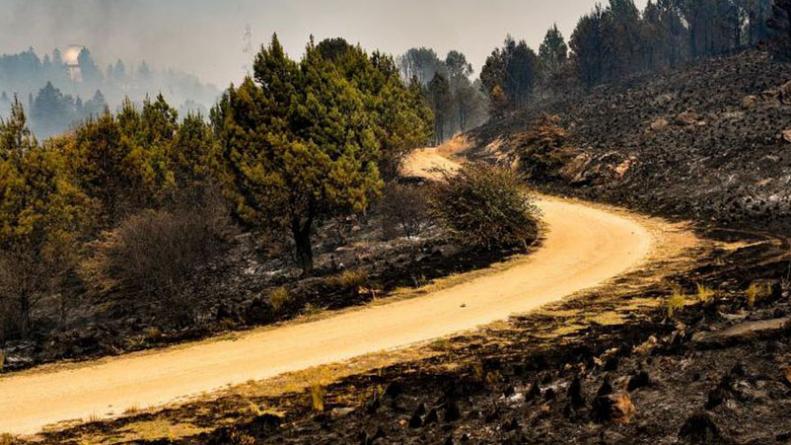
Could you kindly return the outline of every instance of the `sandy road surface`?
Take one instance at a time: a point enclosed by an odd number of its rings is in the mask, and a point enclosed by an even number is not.
[[[363,354],[396,348],[463,331],[533,309],[581,290],[595,286],[644,262],[655,244],[653,235],[638,219],[575,202],[544,198],[538,202],[548,231],[541,247],[533,254],[512,261],[510,266],[474,276],[470,280],[416,298],[346,311],[318,320],[243,333],[233,341],[213,340],[66,367],[42,368],[0,378],[0,431],[18,434],[34,433],[47,424],[65,420],[122,413],[126,409],[158,405],[232,384],[271,377],[286,372],[349,359]]]

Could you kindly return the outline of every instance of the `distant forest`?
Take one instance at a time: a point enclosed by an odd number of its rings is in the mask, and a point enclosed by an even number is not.
[[[29,112],[31,129],[41,139],[63,132],[92,115],[96,116],[108,107],[112,110],[118,109],[126,97],[137,103],[142,103],[146,96],[155,96],[160,93],[172,103],[177,104],[182,117],[189,111],[200,112],[205,116],[221,92],[213,86],[203,83],[195,76],[172,70],[156,70],[143,62],[135,66],[120,60],[103,68],[96,62],[87,48],[70,48],[64,51],[56,49],[50,54],[39,55],[32,48],[21,53],[0,55],[0,117],[8,117],[15,95]]]
[[[633,0],[611,0],[605,5],[597,4],[590,13],[582,17],[567,41],[556,26],[551,26],[536,53],[525,41],[517,41],[508,35],[503,45],[492,52],[481,71],[480,84],[490,101],[492,114],[499,115],[524,108],[543,98],[565,94],[576,89],[589,89],[603,83],[616,82],[634,75],[671,69],[692,61],[717,56],[760,45],[769,45],[777,58],[787,58],[789,35],[789,0],[668,0],[651,0],[641,12]]]

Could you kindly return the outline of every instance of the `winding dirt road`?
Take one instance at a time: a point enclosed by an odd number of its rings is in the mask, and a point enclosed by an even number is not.
[[[593,287],[646,261],[655,244],[651,231],[636,218],[576,202],[543,198],[538,201],[547,230],[543,244],[537,251],[484,273],[477,273],[455,285],[431,292],[421,297],[349,310],[314,321],[290,324],[241,334],[232,341],[219,339],[70,366],[45,368],[0,377],[0,432],[19,434],[35,433],[48,424],[65,420],[105,416],[108,412],[121,413],[127,409],[161,405],[229,385],[267,378],[287,372],[345,360],[368,353],[392,349],[453,334],[506,318],[512,314],[528,311],[581,290]]]

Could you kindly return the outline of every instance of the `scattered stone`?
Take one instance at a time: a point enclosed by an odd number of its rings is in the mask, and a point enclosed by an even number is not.
[[[530,389],[525,393],[525,400],[532,400],[541,395],[541,389],[540,385],[537,381],[530,385]]]
[[[424,404],[420,403],[413,413],[410,419],[409,424],[410,428],[418,428],[423,426],[423,417],[426,413],[426,409]]]
[[[627,391],[631,392],[638,389],[649,386],[651,382],[650,383],[650,378],[647,372],[643,370],[641,370],[630,377],[627,384]]]
[[[617,370],[619,365],[619,358],[614,356],[613,357],[609,357],[605,362],[603,368],[604,372],[612,372]]]
[[[751,109],[755,107],[757,105],[758,101],[758,97],[753,95],[747,95],[742,99],[741,104],[742,108],[747,109]]]
[[[688,110],[677,115],[675,119],[676,123],[680,125],[692,126],[693,125],[698,125],[701,120],[698,114],[690,110]]]
[[[784,130],[782,133],[783,138],[786,142],[791,143],[791,129],[787,129],[789,130]]]
[[[727,443],[722,436],[717,426],[708,413],[702,412],[690,416],[684,423],[679,432],[679,436],[687,440],[693,444],[710,445],[717,445]]]
[[[389,398],[395,398],[399,396],[403,391],[402,385],[398,382],[394,382],[389,384],[384,392],[384,397]]]
[[[350,407],[346,407],[344,408],[335,408],[331,410],[330,415],[331,417],[336,419],[339,418],[345,417],[355,411],[355,409]]]
[[[585,400],[582,394],[582,390],[581,379],[577,374],[573,380],[570,385],[568,389],[567,395],[569,399],[570,404],[572,408],[577,409],[585,405]]]
[[[777,88],[765,91],[762,95],[765,99],[770,99],[780,104],[791,105],[791,81],[789,81]]]
[[[460,419],[461,415],[460,410],[456,401],[454,400],[449,400],[445,405],[443,420],[446,422],[454,422]]]
[[[669,126],[669,122],[665,118],[661,117],[653,121],[650,126],[651,130],[656,131],[661,131],[665,129]]]
[[[783,383],[787,385],[787,386],[791,386],[791,366],[786,366],[783,371]]]
[[[598,390],[597,393],[597,397],[600,397],[612,394],[613,390],[612,386],[608,378],[605,378],[602,384]]]
[[[628,424],[633,416],[637,412],[628,393],[624,392],[619,392],[611,394],[597,397],[592,404],[592,416],[594,420],[601,423],[608,422],[613,422],[623,424]]]
[[[786,317],[777,319],[745,322],[720,331],[708,332],[699,332],[693,335],[693,342],[702,347],[723,347],[746,341],[764,337],[778,333],[788,328],[791,318]]]
[[[369,434],[368,431],[363,431],[360,435],[361,440],[360,441],[360,445],[373,445],[377,440],[385,437],[385,434],[381,427],[378,427],[376,431],[372,434]]]

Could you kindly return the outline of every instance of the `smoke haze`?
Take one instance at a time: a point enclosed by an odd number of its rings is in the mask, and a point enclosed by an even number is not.
[[[175,68],[198,75],[202,79],[222,87],[241,78],[253,55],[243,53],[245,26],[251,25],[253,52],[276,31],[291,55],[298,57],[311,33],[318,39],[340,36],[369,49],[378,49],[397,55],[414,46],[433,47],[442,57],[448,50],[456,49],[465,53],[478,72],[486,57],[510,33],[536,49],[548,27],[556,22],[567,38],[581,15],[590,11],[596,2],[592,0],[389,0],[168,0],[0,0],[0,53],[13,53],[32,47],[41,54],[76,43],[89,48],[101,67],[121,58],[137,64],[144,60],[154,66]],[[638,0],[638,6],[642,8],[646,0]]]

